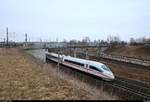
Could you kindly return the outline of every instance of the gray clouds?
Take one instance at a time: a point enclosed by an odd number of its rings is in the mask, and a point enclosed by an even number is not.
[[[84,36],[89,36],[92,40],[97,39],[106,39],[108,34],[114,35],[118,34],[122,40],[127,40],[131,37],[144,37],[142,36],[150,37],[150,7],[149,9],[150,4],[150,0],[0,0],[0,28],[4,28],[8,26],[11,32],[16,32],[17,39],[24,39],[24,33],[28,32],[32,41],[32,39],[38,40],[41,38],[49,40],[55,40],[57,36],[60,40],[64,39],[64,38],[68,40],[73,39],[80,39]]]

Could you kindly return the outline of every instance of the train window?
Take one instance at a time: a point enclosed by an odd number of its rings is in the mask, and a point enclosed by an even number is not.
[[[90,69],[93,69],[99,71],[96,67],[92,66],[90,66]]]
[[[109,71],[111,70],[107,67],[108,66],[103,65],[101,66],[104,70]]]
[[[50,55],[49,56],[53,58],[57,58],[57,57]]]
[[[104,72],[103,71],[93,66],[90,66],[90,69],[93,69],[100,72]]]
[[[82,66],[84,66],[84,64],[72,61],[64,59],[66,60],[64,61],[75,64]]]

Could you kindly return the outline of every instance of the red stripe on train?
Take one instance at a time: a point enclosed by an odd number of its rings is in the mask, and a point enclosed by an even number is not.
[[[79,69],[83,68],[84,69],[89,70],[97,74],[94,75],[98,74],[94,71],[96,70],[91,69],[86,67],[86,68],[79,65],[73,64],[69,62],[63,61],[63,63],[69,64],[74,66],[79,67]],[[100,72],[97,73],[100,74],[107,77],[109,76],[103,74]],[[56,62],[57,62],[57,61],[56,60]]]
[[[85,68],[79,65],[74,64],[64,61],[64,63],[76,66],[77,68],[78,66],[80,70],[80,67],[86,69],[94,72],[94,73],[96,73],[96,72],[93,71],[96,71],[95,70],[87,68],[88,67]],[[104,76],[109,77],[105,75],[100,72],[98,72],[98,74],[100,74]]]

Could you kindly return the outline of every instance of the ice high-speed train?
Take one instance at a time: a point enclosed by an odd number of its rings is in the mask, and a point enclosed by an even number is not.
[[[87,60],[78,58],[75,58],[70,56],[60,55],[58,57],[58,54],[46,52],[46,59],[52,60],[53,61],[58,62],[58,58],[60,58],[59,62],[64,65],[78,70],[84,72],[89,73],[87,74],[91,74],[98,77],[101,77],[103,80],[110,81],[114,79],[115,79],[115,77],[112,72],[107,66],[102,63],[101,63],[94,61]]]

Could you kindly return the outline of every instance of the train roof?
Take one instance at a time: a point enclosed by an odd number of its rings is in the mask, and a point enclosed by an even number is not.
[[[58,57],[58,54],[54,53],[45,52],[47,53],[45,54],[49,54],[53,56]],[[59,56],[62,57],[62,55]]]
[[[105,64],[98,62],[84,59],[77,58],[69,56],[65,56],[64,54],[64,59],[66,59],[80,63],[82,63],[92,65],[99,67],[100,66]],[[45,54],[50,54],[56,57],[58,57],[58,54],[54,53],[45,52],[47,53]],[[59,56],[62,57],[62,55]]]
[[[77,58],[76,58],[69,56],[65,56],[65,59],[67,59],[81,63],[88,64],[96,66],[98,66],[105,65],[99,62],[88,60]]]
[[[86,60],[73,57],[69,56],[65,56],[65,59],[71,60],[77,62],[82,63],[86,63],[87,61]]]
[[[70,59],[68,60],[74,61],[79,63],[88,64],[91,66],[93,66],[101,70],[101,69],[103,65],[106,66],[104,64],[99,62],[88,60],[77,58],[72,57],[68,56],[64,58],[66,59]],[[107,71],[112,71],[108,68],[107,66]],[[103,66],[103,68],[104,68],[104,67]],[[106,70],[106,69],[105,68],[105,70]]]

